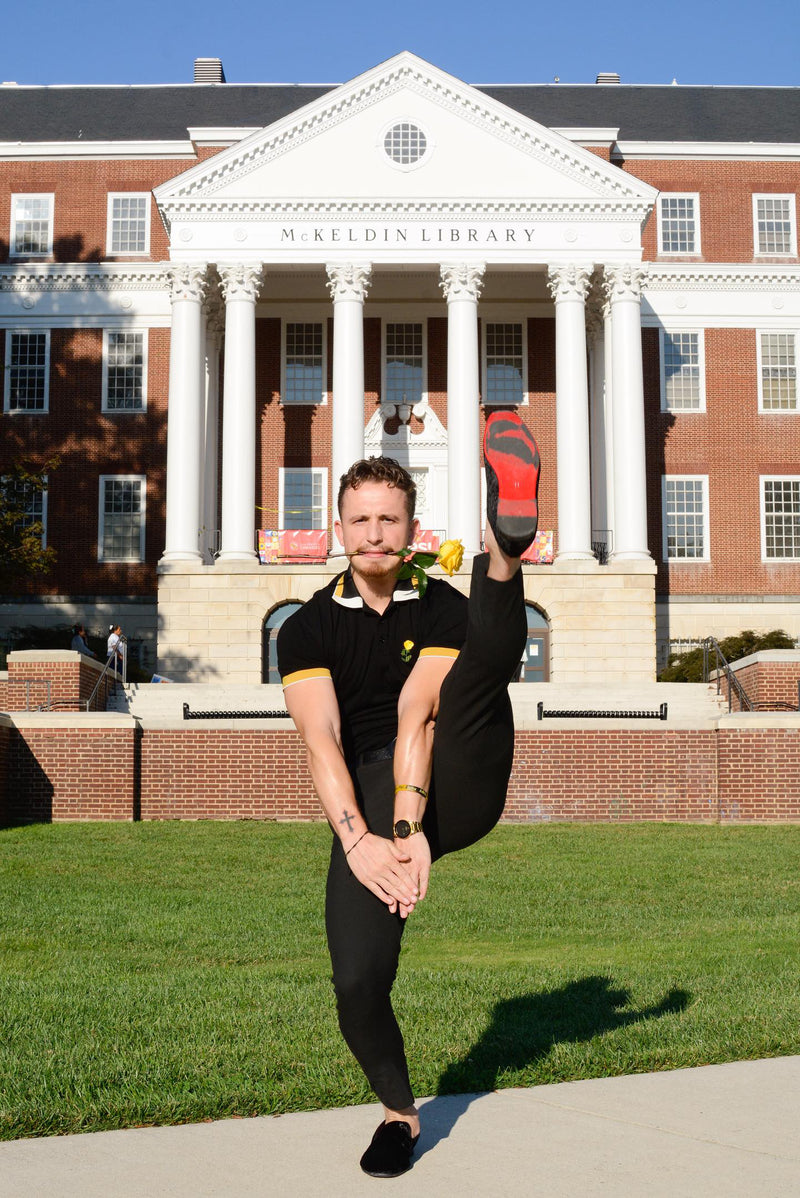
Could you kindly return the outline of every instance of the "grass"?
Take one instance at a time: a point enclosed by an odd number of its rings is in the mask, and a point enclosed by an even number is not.
[[[34,826],[0,831],[0,1139],[344,1105],[373,1098],[336,1028],[322,922],[322,900],[329,834],[323,825],[173,823]],[[500,827],[485,842],[437,864],[430,896],[410,921],[395,996],[418,1094],[472,1091],[800,1052],[800,827],[540,826]]]

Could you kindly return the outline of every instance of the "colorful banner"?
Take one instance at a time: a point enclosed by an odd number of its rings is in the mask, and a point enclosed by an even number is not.
[[[327,560],[327,530],[291,529],[287,530],[258,530],[258,551],[259,561],[263,564],[273,564],[285,561],[300,563],[307,562],[319,562]]]
[[[534,540],[527,550],[522,555],[521,560],[526,563],[541,564],[552,564],[554,557],[554,530],[539,530]]]
[[[430,552],[438,552],[440,545],[440,537],[434,530],[421,530],[419,535],[414,541],[411,547],[416,550]]]

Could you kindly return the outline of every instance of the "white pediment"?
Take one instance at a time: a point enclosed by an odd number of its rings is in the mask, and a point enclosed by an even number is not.
[[[584,220],[628,222],[636,231],[656,199],[654,189],[555,132],[526,118],[406,51],[155,189],[156,199],[172,231],[173,248],[195,241],[191,225],[220,219],[239,224],[237,239],[251,249],[265,238],[251,227],[260,221],[369,220],[527,221]],[[386,151],[386,132],[405,124],[423,132],[426,152],[416,164],[397,164]],[[196,245],[209,248],[201,235]]]

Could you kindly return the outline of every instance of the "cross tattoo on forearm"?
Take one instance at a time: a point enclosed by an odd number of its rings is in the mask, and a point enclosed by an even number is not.
[[[345,808],[344,813],[344,818],[339,821],[340,825],[346,823],[348,832],[352,832],[353,828],[352,826],[354,818],[354,816],[350,815]]]

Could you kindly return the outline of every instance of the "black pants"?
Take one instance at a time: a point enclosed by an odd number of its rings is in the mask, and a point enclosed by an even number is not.
[[[513,757],[514,727],[507,688],[524,650],[527,634],[521,571],[508,583],[486,578],[488,556],[482,555],[474,560],[470,597],[467,641],[442,686],[434,739],[432,783],[423,825],[435,859],[474,843],[493,829],[503,810]],[[340,1027],[346,1041],[381,1101],[390,1109],[402,1109],[413,1103],[402,1035],[389,998],[396,973],[405,921],[362,885],[349,870],[339,839],[334,838],[327,884],[326,924]],[[389,760],[362,766],[355,772],[356,796],[372,833],[391,838],[394,806],[393,762]]]

